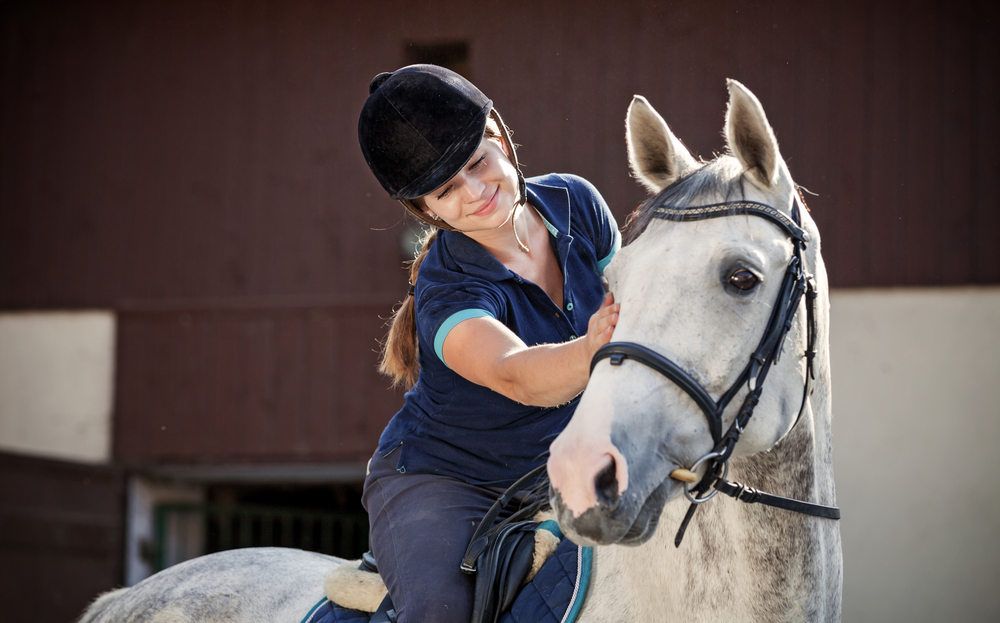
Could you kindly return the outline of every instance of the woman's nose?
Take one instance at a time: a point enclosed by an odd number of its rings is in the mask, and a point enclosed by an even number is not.
[[[480,200],[482,195],[483,183],[474,176],[466,175],[463,174],[459,191],[466,202],[474,202]]]

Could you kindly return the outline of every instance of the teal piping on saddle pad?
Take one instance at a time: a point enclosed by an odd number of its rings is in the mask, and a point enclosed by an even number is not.
[[[593,547],[580,547],[578,551],[578,568],[576,586],[566,614],[561,623],[574,623],[583,605],[589,586],[591,571]]]
[[[329,600],[324,596],[321,600],[314,605],[305,616],[300,623],[307,623],[312,617],[317,610],[324,604]]]
[[[577,575],[574,588],[574,592],[561,623],[574,623],[582,607],[589,585],[592,562],[592,547],[578,547],[578,562]],[[534,530],[548,530],[561,541],[564,536],[557,522],[553,520],[547,520],[540,523]]]
[[[555,520],[547,520],[541,522],[536,526],[535,531],[542,530],[548,531],[561,541],[564,536],[558,524]]]

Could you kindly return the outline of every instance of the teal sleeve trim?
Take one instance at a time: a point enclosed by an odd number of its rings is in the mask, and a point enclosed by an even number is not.
[[[598,273],[602,274],[615,255],[621,248],[621,234],[616,229],[614,233],[615,237],[611,252],[603,259],[598,262]]]
[[[467,309],[455,313],[449,317],[442,323],[435,336],[434,343],[434,350],[439,359],[448,366],[443,357],[443,344],[448,334],[456,325],[465,320],[480,317],[487,317],[495,319],[494,315],[486,310],[478,309]]]

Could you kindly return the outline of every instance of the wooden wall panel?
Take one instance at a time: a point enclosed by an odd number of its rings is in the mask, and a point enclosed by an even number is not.
[[[73,2],[6,3],[3,97],[4,171],[0,305],[10,307],[116,306],[121,299],[235,296],[279,296],[340,291],[367,292],[402,282],[395,234],[375,230],[399,222],[398,205],[370,199],[378,187],[358,153],[354,128],[369,76],[354,68],[351,50],[365,46],[334,3],[201,2],[153,3],[99,2],[88,7]]]
[[[406,42],[468,41],[472,77],[491,95],[518,133],[528,173],[571,170],[591,178],[623,217],[643,196],[628,177],[622,138],[624,112],[632,93],[645,93],[695,152],[707,157],[719,149],[725,77],[739,78],[763,100],[797,178],[818,195],[812,203],[829,234],[827,250],[835,286],[996,283],[996,199],[988,195],[996,93],[996,43],[987,25],[998,10],[984,2],[788,2],[620,3],[613,8],[588,0],[570,3],[503,2],[499,9],[442,1],[434,12],[400,1],[365,6],[317,2],[180,2],[163,5],[106,1],[87,8],[68,2],[6,3],[2,75],[3,178],[0,253],[0,307],[114,306],[123,299],[229,296],[279,296],[380,291],[400,283],[398,210],[370,177],[356,148],[355,123],[371,75],[404,63]],[[479,27],[487,13],[493,28]]]
[[[313,302],[307,305],[275,307],[215,303],[211,308],[131,309],[120,314],[118,390],[115,424],[115,457],[133,467],[150,463],[315,462],[364,463],[371,456],[381,430],[401,404],[401,395],[389,390],[389,382],[375,372],[377,341],[383,322],[378,313],[392,305],[381,300],[374,303]]]
[[[96,595],[123,582],[125,493],[123,473],[119,468],[84,465],[0,453],[0,600],[4,605],[4,621],[73,621]]]

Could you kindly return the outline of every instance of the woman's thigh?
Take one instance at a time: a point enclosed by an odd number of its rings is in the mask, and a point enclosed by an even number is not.
[[[371,524],[371,547],[381,574],[390,592],[400,623],[465,623],[470,619],[473,605],[474,578],[460,570],[460,563],[476,526],[496,499],[497,493],[489,489],[471,485],[450,477],[418,474],[401,475],[381,464],[381,456],[372,461],[372,472],[365,484],[364,501]]]

